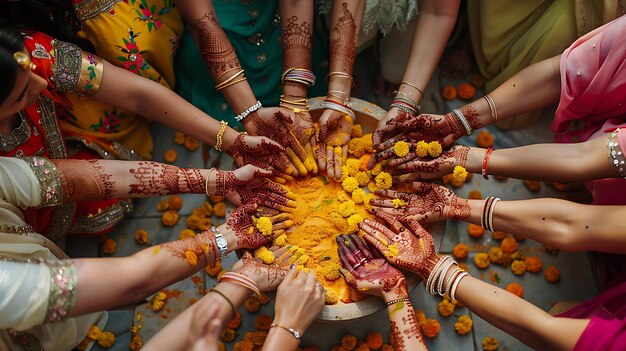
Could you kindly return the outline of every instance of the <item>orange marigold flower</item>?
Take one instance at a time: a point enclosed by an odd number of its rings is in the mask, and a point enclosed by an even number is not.
[[[345,348],[347,350],[352,350],[356,347],[357,343],[357,339],[355,336],[351,335],[348,334],[348,335],[343,336],[341,340],[341,346]]]
[[[179,210],[181,209],[183,205],[183,201],[181,197],[178,195],[173,195],[168,198],[169,209],[175,210]]]
[[[174,226],[178,221],[179,219],[179,215],[177,211],[173,210],[166,210],[162,215],[162,219],[161,217],[162,224],[168,227]]]
[[[222,340],[224,342],[229,343],[235,340],[237,336],[237,335],[236,331],[232,329],[227,327],[228,328],[224,328],[220,334],[220,340]]]
[[[524,259],[524,260],[526,264],[526,270],[532,273],[537,273],[541,271],[542,269],[542,263],[541,259],[537,256],[529,256]]]
[[[454,86],[450,85],[447,85],[443,87],[441,91],[441,95],[443,99],[448,101],[456,99],[457,95],[457,90]]]
[[[242,315],[237,310],[236,314],[233,319],[229,322],[228,322],[226,326],[227,328],[236,329],[240,327],[242,322]]]
[[[458,320],[454,324],[454,328],[457,333],[461,335],[466,335],[470,333],[473,326],[473,322],[471,318],[470,317],[466,315],[461,315],[463,316],[459,316]]]
[[[253,342],[249,341],[239,341],[233,345],[233,351],[253,351],[255,346]]]
[[[265,314],[261,314],[255,318],[255,328],[259,330],[269,331],[270,328],[273,320],[269,315]]]
[[[261,305],[259,299],[255,297],[251,297],[246,300],[244,304],[244,308],[249,312],[251,313],[255,313],[259,311]]]
[[[144,229],[137,229],[135,232],[134,237],[136,242],[140,244],[146,244],[148,241],[148,232]]]
[[[105,238],[104,240],[103,247],[102,249],[104,253],[108,255],[112,255],[115,254],[117,248],[117,244],[116,241],[110,238]]]
[[[484,148],[488,148],[492,147],[494,142],[494,137],[488,130],[484,129],[476,135],[476,142],[479,147]]]
[[[421,329],[424,335],[430,338],[433,338],[437,336],[440,331],[440,325],[438,321],[434,319],[426,319],[425,323],[424,324]]]
[[[177,155],[176,151],[174,149],[168,148],[164,153],[164,160],[168,163],[172,163],[176,161]]]
[[[530,192],[535,193],[539,191],[541,187],[541,183],[537,181],[530,181],[524,180],[523,182],[524,184]]]
[[[495,231],[493,232],[492,233],[492,237],[496,240],[501,240],[507,237],[509,235],[505,232],[501,231]]]
[[[468,83],[460,83],[457,88],[458,95],[460,99],[467,100],[471,100],[475,97],[476,93],[476,88],[470,84]]]
[[[485,84],[485,78],[479,74],[473,74],[470,81],[473,86],[478,89],[480,89],[484,88]]]
[[[455,309],[455,304],[453,303],[448,299],[444,298],[438,304],[438,311],[441,316],[446,317],[447,317],[453,314]]]
[[[509,254],[514,252],[517,251],[518,247],[518,243],[517,242],[514,238],[509,236],[509,237],[504,238],[501,243],[500,247],[504,253],[509,253]]]
[[[226,214],[226,210],[225,203],[223,202],[218,202],[213,205],[213,212],[217,218],[224,218]]]
[[[474,238],[480,238],[483,236],[484,232],[485,231],[483,227],[479,225],[471,223],[469,223],[467,227],[467,231],[470,236]]]
[[[365,340],[369,347],[373,349],[378,349],[382,347],[383,343],[383,339],[381,334],[375,331],[373,331],[368,333]]]
[[[195,151],[198,149],[199,145],[199,143],[197,139],[189,136],[187,136],[184,141],[184,146],[187,150],[191,151]]]
[[[560,270],[556,267],[552,265],[549,265],[544,271],[544,276],[546,280],[550,283],[554,283],[560,280]]]
[[[453,256],[457,259],[461,260],[466,258],[468,254],[468,249],[467,245],[463,243],[458,243],[460,244],[455,245],[452,251]]]
[[[516,283],[509,283],[506,287],[506,291],[507,291],[521,298],[523,298],[523,288],[520,284]]]

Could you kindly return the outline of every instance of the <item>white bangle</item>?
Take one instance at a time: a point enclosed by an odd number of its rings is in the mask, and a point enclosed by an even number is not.
[[[460,121],[464,127],[466,131],[466,135],[469,136],[471,136],[473,131],[472,130],[472,129],[468,122],[460,110],[456,109],[454,109],[453,112],[457,117]]]
[[[462,272],[464,273],[459,274],[456,278],[452,285],[450,293],[450,297],[453,301],[457,301],[456,300],[455,296],[456,290],[461,280],[465,277],[469,275],[470,274],[466,272]]]
[[[486,226],[487,226],[487,230],[494,232],[493,220],[494,212],[496,203],[502,199],[495,197],[497,198],[494,198],[489,208],[489,209]]]
[[[262,108],[262,105],[260,101],[257,101],[256,103],[241,113],[239,115],[235,116],[235,120],[239,122],[240,122],[244,119],[250,114],[257,111],[261,108]]]

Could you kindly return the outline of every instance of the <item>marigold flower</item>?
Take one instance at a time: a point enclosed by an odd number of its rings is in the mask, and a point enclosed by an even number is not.
[[[109,238],[105,238],[105,240],[103,244],[103,252],[108,255],[112,255],[115,254],[117,248],[117,244],[114,239]]]
[[[477,267],[481,269],[485,269],[485,268],[489,267],[490,263],[488,255],[485,253],[478,253],[474,258],[474,262]]]
[[[382,172],[377,175],[375,179],[376,185],[376,187],[383,190],[387,190],[390,189],[393,184],[392,178],[390,174],[386,172]]]
[[[365,340],[368,346],[373,349],[378,349],[382,347],[383,343],[383,339],[381,334],[375,331],[373,331],[368,333]]]
[[[345,166],[347,167],[349,176],[355,176],[358,171],[359,173],[360,166],[360,162],[358,159],[352,158],[348,158],[346,161]]]
[[[152,309],[154,312],[158,312],[163,309],[164,306],[166,302],[167,298],[166,294],[162,292],[158,292],[152,299]]]
[[[422,325],[424,325],[426,321],[426,317],[424,312],[421,310],[415,309],[414,312],[415,312],[416,320],[418,324],[418,326],[422,327]]]
[[[430,338],[433,338],[437,336],[440,331],[440,325],[438,321],[434,319],[426,319],[425,323],[424,324],[421,328],[424,335]]]
[[[416,144],[416,148],[415,152],[418,157],[424,157],[428,156],[428,152],[429,144],[426,142],[422,140]]]
[[[465,182],[466,178],[467,180],[468,173],[464,167],[460,166],[455,166],[453,170],[453,180],[455,180],[459,182]]]
[[[472,100],[476,94],[476,88],[470,84],[465,82],[463,82],[458,85],[457,89],[458,95],[459,98],[465,100]]]
[[[488,252],[488,256],[490,261],[496,264],[505,265],[509,262],[507,257],[499,247],[491,247]]]
[[[322,274],[323,274],[325,279],[331,281],[337,280],[341,275],[340,270],[341,266],[338,264],[334,262],[330,262],[323,267]]]
[[[506,291],[507,291],[521,298],[523,298],[523,288],[520,284],[516,283],[509,283],[506,287]]]
[[[351,193],[359,187],[359,183],[357,179],[353,177],[348,177],[341,183],[343,188],[346,192]]]
[[[88,338],[92,340],[96,340],[100,338],[100,336],[102,333],[101,329],[97,325],[93,325],[89,328],[88,332],[87,337]]]
[[[194,237],[196,234],[193,230],[189,229],[183,229],[179,234],[179,235],[178,239],[181,240],[187,238]]]
[[[140,335],[138,334],[134,334],[128,346],[131,351],[139,351],[143,346],[143,341]]]
[[[161,218],[162,224],[168,227],[174,226],[178,221],[179,219],[179,215],[177,211],[173,210],[168,210],[163,213]]]
[[[270,251],[267,247],[263,246],[262,246],[255,250],[254,255],[257,258],[261,259],[264,263],[269,264],[273,263],[275,261],[275,257],[272,251]]]
[[[441,316],[446,317],[447,317],[453,314],[455,309],[455,304],[450,301],[449,299],[445,298],[438,303],[438,311]]]
[[[195,138],[188,136],[185,139],[184,143],[184,147],[189,151],[196,151],[199,147],[199,141]]]
[[[185,134],[179,131],[177,131],[175,132],[174,143],[180,145],[184,144],[185,140]]]
[[[114,334],[108,331],[104,331],[97,340],[98,345],[104,348],[109,348],[113,346],[115,342],[116,339]]]
[[[176,161],[177,155],[176,151],[174,149],[168,148],[164,153],[164,160],[168,163],[172,163]]]
[[[541,271],[542,269],[542,262],[539,256],[530,256],[525,258],[526,268],[526,270],[532,273],[537,273]]]
[[[544,271],[544,276],[546,280],[550,283],[554,283],[560,280],[560,270],[556,267],[552,265],[547,267]]]
[[[516,260],[511,263],[511,268],[512,272],[516,275],[522,275],[526,270],[526,264],[524,261],[518,260]]]
[[[432,142],[428,143],[428,152],[429,156],[435,158],[440,156],[442,152],[442,148],[441,144],[437,141],[430,141]]]
[[[352,215],[357,213],[357,211],[356,206],[354,202],[350,200],[343,202],[338,206],[337,211],[342,217],[346,218],[351,216]]]
[[[354,138],[349,141],[348,146],[348,153],[358,158],[365,154],[366,150],[366,146],[365,142],[366,141],[361,138]]]
[[[363,144],[366,152],[371,153],[375,152],[374,151],[373,141],[372,134],[372,133],[367,133],[369,134],[365,134],[360,138],[363,140]]]
[[[220,334],[220,340],[222,340],[224,342],[230,343],[236,339],[237,335],[236,331],[230,328],[224,328]]]
[[[503,252],[506,253],[511,253],[515,252],[518,248],[518,245],[516,240],[512,237],[507,237],[502,240],[502,241],[500,246]]]
[[[355,124],[352,126],[351,133],[351,138],[359,138],[361,137],[363,133],[362,126],[359,124]]]
[[[181,197],[178,195],[173,195],[169,197],[168,201],[169,205],[169,208],[173,210],[179,210],[181,209],[183,205],[183,201]]]
[[[470,199],[478,199],[478,200],[483,198],[482,195],[482,194],[479,190],[475,189],[469,190],[467,198]]]
[[[395,349],[393,345],[387,344],[383,344],[382,349],[381,347],[381,351],[395,351]]]
[[[372,170],[369,171],[372,176],[377,176],[382,170],[382,165],[381,163],[377,163],[372,169]]]
[[[509,235],[505,232],[501,231],[495,231],[493,232],[492,233],[492,237],[496,240],[501,240],[507,237]]]
[[[347,231],[350,233],[356,232],[359,230],[358,225],[359,223],[363,222],[364,219],[361,215],[357,214],[352,214],[347,220],[348,226]]]
[[[363,189],[361,188],[359,188],[352,192],[352,200],[353,200],[355,204],[360,204],[364,203],[365,200],[367,195]]]
[[[260,217],[258,218],[252,217],[255,226],[260,233],[265,236],[271,236],[273,231],[272,227],[272,223],[270,219],[267,217]]]
[[[273,241],[273,245],[281,247],[286,245],[287,243],[287,236],[284,234],[279,235],[281,236],[276,237]]]
[[[218,202],[213,205],[213,212],[217,218],[224,218],[226,214],[226,210],[225,203],[223,202]]]
[[[454,328],[457,333],[461,335],[466,335],[470,333],[473,326],[473,322],[471,318],[470,317],[466,315],[461,315],[463,316],[459,316],[458,320],[454,324]]]
[[[144,229],[137,229],[135,232],[134,237],[136,242],[140,244],[146,244],[148,241],[148,232]]]
[[[401,208],[406,206],[406,202],[404,200],[397,198],[395,199],[392,200],[392,201],[394,205],[394,208]]]
[[[332,305],[337,303],[339,299],[338,298],[338,293],[333,290],[327,289],[325,293],[325,304],[328,305]]]
[[[447,85],[443,87],[441,91],[441,95],[444,100],[450,101],[456,99],[457,95],[457,91],[455,87],[451,85]]]
[[[529,191],[535,193],[539,191],[541,187],[541,183],[538,181],[530,181],[524,180],[523,183],[527,188]]]
[[[243,340],[243,341],[236,342],[233,346],[233,351],[253,351],[254,349],[254,343],[251,341],[247,341]]]
[[[471,223],[469,223],[467,227],[467,231],[470,237],[477,238],[479,238],[483,236],[485,230],[482,226]]]
[[[272,319],[269,315],[265,314],[261,314],[255,318],[255,328],[259,330],[267,331],[269,330],[272,323]]]
[[[482,148],[488,148],[492,147],[494,142],[494,137],[488,130],[484,129],[476,135],[476,145]]]
[[[351,335],[346,335],[342,337],[341,344],[342,347],[347,350],[352,350],[356,347],[357,343],[357,339],[355,336]]]
[[[486,337],[482,342],[483,350],[488,351],[494,351],[498,349],[499,345],[499,343],[497,339],[492,337]]]
[[[397,142],[396,142],[393,148],[394,152],[397,157],[403,157],[409,154],[410,148],[408,143],[404,141],[399,141]]]
[[[366,186],[371,180],[371,178],[368,172],[362,171],[358,171],[354,176],[356,180],[357,180],[360,187]]]
[[[156,206],[156,210],[160,212],[163,212],[169,209],[169,199],[167,198],[162,198],[157,204]]]

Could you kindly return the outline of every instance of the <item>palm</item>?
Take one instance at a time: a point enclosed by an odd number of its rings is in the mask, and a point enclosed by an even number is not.
[[[400,159],[393,159],[389,161],[388,165],[392,170],[394,174],[398,176],[399,182],[405,182],[424,179],[437,179],[453,172],[455,166],[460,165],[464,165],[467,160],[467,156],[470,148],[466,146],[457,145],[442,153],[439,157],[432,159],[415,158],[410,161],[407,157]]]
[[[413,188],[418,193],[403,193],[390,190],[379,190],[375,193],[384,199],[372,199],[370,203],[378,209],[378,210],[400,219],[412,218],[417,220],[422,223],[429,223],[448,219],[453,201],[457,196],[450,190],[440,185],[429,183],[414,183]],[[396,208],[393,199],[401,199],[406,205]]]
[[[271,175],[270,172],[254,167],[248,165],[231,172],[225,172],[225,197],[232,203],[238,206],[255,199],[262,205],[277,209],[286,210],[286,207],[296,207],[292,199],[296,197],[280,185],[269,180],[265,177]]]
[[[276,162],[278,158],[276,155],[285,151],[280,145],[264,137],[246,135],[242,133],[235,140],[232,146],[225,151],[234,159],[236,165],[239,167],[249,164],[265,169],[269,169],[273,166],[275,167],[279,166]]]
[[[451,113],[444,115],[439,115],[423,114],[416,116],[410,115],[402,110],[395,119],[389,122],[383,131],[391,135],[395,135],[382,143],[379,147],[380,151],[394,146],[397,141],[404,140],[413,143],[423,140],[428,142],[433,141],[439,141],[444,147],[450,145],[455,141],[465,134],[465,129],[459,120]]]

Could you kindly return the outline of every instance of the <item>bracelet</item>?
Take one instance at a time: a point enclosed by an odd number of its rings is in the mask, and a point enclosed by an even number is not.
[[[445,295],[444,285],[445,281],[445,275],[450,268],[457,263],[453,259],[448,261],[445,265],[444,264],[440,270],[440,272],[437,287],[437,291],[438,295],[443,296]]]
[[[227,86],[229,86],[229,83],[233,82],[237,77],[244,74],[244,70],[242,69],[239,70],[239,71],[224,81],[220,83],[215,86],[215,89],[219,91]]]
[[[400,85],[401,84],[404,84],[414,88],[415,89],[419,92],[420,92],[423,97],[424,95],[424,94],[422,90],[415,85],[409,82],[405,81],[401,81]]]
[[[449,256],[445,256],[439,260],[435,265],[432,270],[427,279],[426,286],[426,290],[430,292],[432,283],[435,279],[435,277],[436,273],[443,262],[449,258]]]
[[[216,137],[216,143],[214,148],[218,151],[222,152],[223,139],[224,133],[225,135],[226,127],[228,126],[228,122],[224,121],[220,121],[220,129]]]
[[[471,136],[473,131],[468,122],[460,110],[456,109],[454,109],[453,112],[459,120],[465,129],[466,130],[466,134],[467,136]]]
[[[497,198],[493,198],[488,209],[488,212],[486,224],[486,229],[493,232],[494,231],[493,222],[493,217],[496,203],[502,199],[495,197]]]
[[[462,272],[457,276],[452,285],[450,292],[450,297],[453,301],[457,301],[456,300],[455,296],[456,290],[460,282],[464,277],[469,276],[469,273],[465,272]]]
[[[445,274],[449,268],[456,264],[458,266],[457,262],[450,256],[443,256],[437,263],[429,275],[426,284],[426,288],[428,292],[432,295],[437,295],[444,296],[446,292],[445,285]]]
[[[411,301],[410,298],[406,297],[408,298],[403,298],[392,300],[388,302],[384,303],[387,305],[385,306],[390,306],[400,302],[409,302]]]
[[[244,119],[251,113],[255,112],[262,108],[262,105],[260,101],[257,101],[256,103],[241,113],[239,115],[235,116],[235,120],[239,122],[240,122]]]
[[[231,308],[233,313],[233,316],[236,316],[237,312],[237,311],[233,303],[225,294],[218,290],[214,288],[212,288],[208,290],[210,291],[208,292],[214,292],[218,294],[224,298],[227,301]]]
[[[449,295],[451,290],[451,287],[456,277],[460,274],[464,272],[466,272],[467,271],[457,266],[449,278],[446,282],[445,288],[445,292]]]
[[[493,197],[487,197],[484,202],[483,205],[481,212],[481,227],[486,228],[486,219],[487,209],[489,205],[489,202],[493,200]]]
[[[289,81],[299,83],[304,85],[308,87],[314,86],[316,81],[316,77],[312,71],[308,69],[302,68],[298,68],[292,67],[285,70],[281,76],[281,82],[284,84],[285,81]]]
[[[233,272],[226,272],[220,277],[219,282],[223,282],[222,281],[242,286],[252,291],[257,297],[261,295],[260,291],[256,283],[246,276],[242,274]]]
[[[217,169],[213,168],[210,168],[208,171],[207,176],[205,182],[205,193],[207,196],[211,196],[211,194],[209,192],[209,182],[212,170],[213,171]]]
[[[247,80],[246,76],[241,78],[224,85],[219,87],[218,89],[216,86],[216,90],[220,91],[221,90],[228,87],[233,85]]]
[[[626,158],[625,158],[618,141],[618,134],[620,129],[619,128],[611,133],[610,137],[607,141],[607,149],[609,162],[613,165],[619,173],[621,177],[626,178],[626,169],[625,171]]]
[[[301,339],[302,335],[300,332],[292,328],[288,328],[283,326],[276,323],[272,323],[270,327],[272,328],[274,327],[278,327],[283,329],[287,331],[293,335],[297,340]]]
[[[355,113],[351,110],[349,106],[343,104],[337,101],[328,98],[324,100],[322,104],[322,108],[327,109],[329,109],[341,112],[351,117],[352,121],[354,122],[356,118]]]
[[[461,146],[461,150],[459,156],[459,166],[466,168],[465,167],[468,157],[468,154],[470,150],[470,148],[468,147]]]
[[[491,155],[494,150],[493,148],[488,148],[485,153],[485,155],[482,164],[482,168],[481,172],[484,179],[487,180],[489,179],[488,172],[488,161]]]
[[[337,77],[346,78],[352,80],[353,80],[353,77],[350,75],[344,72],[340,72],[336,71],[335,72],[331,72],[327,74],[326,79],[327,82],[329,82],[330,78],[337,76]]]
[[[498,119],[497,111],[495,103],[490,95],[485,95],[484,98],[487,102],[489,106],[491,114],[491,117],[493,121],[493,123],[496,123]]]
[[[218,259],[222,259],[228,256],[228,245],[227,241],[220,232],[218,228],[214,226],[210,226],[210,230],[214,235],[216,242],[217,247],[219,251],[219,255]]]
[[[390,108],[394,108],[395,107],[404,111],[414,116],[418,115],[418,109],[407,103],[396,99],[397,100],[393,100],[390,106]]]
[[[216,77],[214,80],[216,82],[223,76],[227,73],[241,68],[239,65],[238,67],[234,67],[226,70]]]

